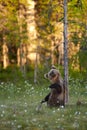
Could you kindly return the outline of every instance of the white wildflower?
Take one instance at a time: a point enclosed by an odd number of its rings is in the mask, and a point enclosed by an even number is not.
[[[4,114],[5,112],[3,109],[2,113]]]
[[[19,125],[18,124],[17,128],[21,128],[23,126]]]
[[[24,112],[26,113],[27,111],[25,108]]]
[[[1,114],[1,118],[2,117],[5,115]]]

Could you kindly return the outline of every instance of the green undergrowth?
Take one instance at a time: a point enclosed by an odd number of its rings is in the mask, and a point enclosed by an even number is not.
[[[39,103],[49,91],[48,87],[50,83],[38,84],[37,85],[29,83],[29,81],[23,81],[14,83],[10,82],[1,82],[0,85],[0,130],[87,130],[87,83],[86,81],[82,83],[81,84],[79,80],[70,79],[69,82],[69,102],[65,107],[65,109],[63,106],[59,108],[50,108],[45,104],[43,104],[41,109],[38,112],[37,109]],[[79,101],[79,105],[78,103]]]

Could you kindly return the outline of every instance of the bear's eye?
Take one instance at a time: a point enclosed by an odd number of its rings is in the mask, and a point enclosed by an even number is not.
[[[53,70],[52,72],[51,70],[50,75],[50,76],[55,77],[56,76]]]

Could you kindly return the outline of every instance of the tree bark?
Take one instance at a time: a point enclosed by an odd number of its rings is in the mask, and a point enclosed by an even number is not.
[[[69,95],[68,84],[68,46],[67,33],[67,0],[64,0],[64,79],[65,93],[65,103],[68,103],[69,99]]]
[[[6,42],[5,35],[3,33],[3,48],[2,46],[3,50],[3,68],[5,69],[9,64],[8,52],[8,48]]]
[[[26,49],[24,48],[26,48],[24,43],[23,42],[23,26],[22,28],[23,24],[24,17],[23,15],[24,11],[24,8],[20,3],[19,1],[19,5],[18,18],[19,29],[20,37],[20,46],[18,52],[18,56],[19,56],[18,58],[18,62],[21,62],[17,64],[19,64],[20,65],[20,69],[24,77],[26,77],[26,58],[25,53]]]

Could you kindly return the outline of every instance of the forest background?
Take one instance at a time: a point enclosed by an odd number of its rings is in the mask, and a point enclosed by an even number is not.
[[[7,1],[0,0],[0,55],[0,81],[5,80],[15,79],[20,77],[21,76],[27,79],[33,79],[35,83],[36,82],[40,80],[44,73],[47,72],[52,64],[56,65],[63,75],[64,61],[63,54],[64,56],[63,45],[64,41],[63,34],[64,31],[63,26],[64,17],[63,2],[62,0],[55,1],[49,0],[34,0],[36,1],[30,0],[5,0]],[[67,36],[68,42],[68,53],[69,71],[69,75],[74,77],[78,77],[86,79],[87,77],[87,12],[87,4],[86,0],[68,0],[68,5],[67,3],[68,9],[67,13],[68,25],[68,38]],[[14,73],[15,76],[11,76],[13,75],[10,73]]]

